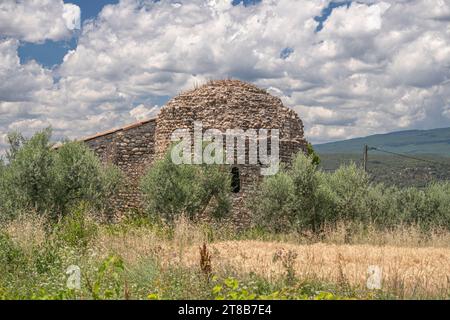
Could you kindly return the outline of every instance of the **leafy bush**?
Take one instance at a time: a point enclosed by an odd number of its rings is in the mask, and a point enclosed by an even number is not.
[[[427,228],[435,225],[449,229],[450,229],[450,182],[441,182],[439,183],[433,183],[428,186],[425,190],[426,198],[428,203],[427,210],[428,208],[429,218],[425,221],[427,221]]]
[[[393,228],[401,224],[405,219],[402,209],[404,206],[400,201],[402,198],[400,191],[397,187],[389,187],[382,184],[376,184],[369,187],[367,191],[366,200],[365,198],[368,214],[368,219],[376,226],[383,228]]]
[[[41,212],[48,210],[52,205],[52,192],[53,186],[52,167],[54,158],[49,141],[51,134],[51,130],[47,129],[37,133],[30,139],[26,141],[21,137],[16,134],[14,139],[10,139],[11,146],[8,155],[8,162],[3,170],[0,189],[2,203],[0,203],[3,214],[10,216],[22,209],[31,208]],[[18,140],[25,141],[19,145]]]
[[[369,180],[369,176],[361,169],[353,163],[352,164],[342,166],[332,174],[326,174],[322,176],[322,184],[325,191],[332,204],[329,209],[330,211],[327,215],[327,220],[331,222],[346,220],[347,221],[367,221],[369,217],[369,209],[367,205],[367,196],[370,185]]]
[[[279,290],[273,292],[262,294],[254,292],[246,285],[241,284],[238,280],[232,277],[230,277],[223,280],[223,283],[220,283],[214,286],[212,290],[212,294],[215,300],[346,300],[354,298],[335,294],[327,291],[318,291],[308,292],[307,287],[297,286],[284,286]],[[265,311],[270,313],[270,307]]]
[[[67,216],[63,217],[59,223],[55,225],[55,229],[54,231],[58,238],[62,240],[69,245],[75,247],[86,248],[90,240],[94,238],[97,234],[97,225],[91,220],[86,216],[89,209],[85,203],[81,203],[78,207],[73,209]]]
[[[277,175],[265,178],[260,187],[260,191],[251,204],[257,226],[277,232],[296,230],[311,230],[317,232],[325,225],[335,225],[340,222],[368,225],[374,225],[381,228],[393,228],[401,224],[419,226],[423,229],[442,227],[450,229],[450,182],[431,183],[425,189],[388,187],[382,184],[371,184],[369,175],[353,163],[342,166],[333,173],[322,172],[317,170],[313,158],[298,153],[290,168],[283,168]]]
[[[311,143],[308,143],[307,146],[307,154],[311,159],[313,164],[318,165],[320,165],[321,161],[320,157],[319,156],[315,151]]]
[[[392,228],[401,224],[417,226],[425,230],[436,228],[443,228],[450,229],[450,184],[447,182],[435,182],[422,189],[411,187],[407,188],[387,187],[382,184],[372,185],[368,188],[368,192],[365,198],[369,220],[379,227],[386,228]]]
[[[54,205],[59,212],[67,212],[70,207],[77,204],[81,201],[85,202],[98,209],[102,209],[117,189],[120,184],[121,175],[119,169],[111,165],[103,165],[95,154],[84,144],[73,142],[69,142],[60,147],[54,155],[53,174],[54,183],[53,192]]]
[[[276,232],[280,232],[284,230],[289,230],[294,222],[294,212],[295,208],[293,207],[294,187],[292,179],[287,172],[280,172],[276,175],[266,178],[260,187],[260,191],[258,195],[250,205],[254,213],[254,222],[259,226],[271,229]]]
[[[124,292],[122,276],[124,269],[124,263],[121,257],[116,255],[111,255],[104,259],[97,269],[93,279],[87,279],[87,287],[94,300],[117,299],[121,298]]]
[[[400,213],[406,223],[418,225],[425,229],[428,229],[434,227],[444,227],[450,230],[450,183],[446,182],[441,182],[428,185],[425,189],[421,190],[414,188],[400,189],[397,198],[397,209]]]
[[[68,142],[64,144],[57,150],[53,149],[50,142],[51,130],[46,129],[37,133],[28,140],[17,134],[10,138],[11,147],[7,155],[8,162],[1,165],[0,174],[0,208],[3,219],[7,219],[22,211],[33,210],[39,213],[47,213],[54,217],[67,214],[69,208],[81,201],[87,202],[99,209],[103,208],[106,201],[117,189],[120,181],[120,173],[117,168],[110,166],[103,166],[98,158],[84,144],[76,142]]]
[[[313,158],[300,153],[293,159],[292,168],[282,168],[277,175],[267,177],[260,186],[260,190],[255,199],[251,201],[250,205],[254,212],[254,216],[256,224],[270,229],[276,232],[307,228],[318,229],[323,221],[322,213],[325,212],[321,209],[327,205],[327,200],[323,191],[320,187],[320,176]]]
[[[25,258],[23,253],[20,249],[10,238],[7,234],[0,230],[0,267],[2,271],[7,273],[11,272],[18,271],[23,263]]]
[[[171,161],[170,152],[163,159],[155,162],[141,181],[141,189],[143,193],[147,212],[152,216],[157,215],[169,221],[173,221],[176,216],[184,214],[192,220],[207,211],[214,217],[219,218],[224,216],[230,210],[230,202],[229,195],[231,191],[230,182],[230,177],[225,168],[217,165],[208,165],[204,164],[200,165],[175,164]]]

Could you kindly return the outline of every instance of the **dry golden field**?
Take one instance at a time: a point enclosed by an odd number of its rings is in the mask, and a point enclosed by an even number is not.
[[[365,289],[369,266],[379,266],[382,270],[382,282],[383,290],[393,294],[399,298],[415,298],[438,297],[447,298],[450,291],[450,244],[447,233],[435,233],[424,239],[413,229],[402,229],[395,233],[372,233],[364,239],[362,235],[353,237],[353,243],[345,244],[337,231],[329,234],[322,242],[310,243],[302,243],[301,239],[288,236],[284,239],[267,241],[257,240],[221,240],[209,243],[208,247],[211,257],[213,272],[220,273],[232,272],[240,275],[255,273],[269,280],[285,275],[288,263],[299,280],[314,280]],[[163,239],[147,229],[140,229],[117,235],[104,233],[98,236],[96,250],[103,253],[112,252],[119,254],[130,264],[138,263],[142,258],[151,255],[157,255],[163,264],[171,265],[176,264],[196,268],[199,264],[199,247],[205,239],[200,228],[186,223],[178,224],[172,239]]]
[[[200,256],[199,247],[205,243],[211,256],[212,273],[222,278],[232,276],[243,279],[251,274],[255,274],[271,283],[294,276],[295,283],[320,283],[358,291],[357,297],[370,297],[371,291],[366,288],[369,266],[378,266],[382,271],[382,295],[400,299],[420,299],[424,298],[441,299],[448,299],[450,295],[450,232],[437,230],[424,233],[413,227],[400,227],[396,230],[380,231],[366,227],[359,232],[347,233],[349,227],[344,225],[327,231],[319,237],[305,234],[289,234],[279,235],[259,233],[237,234],[230,228],[215,229],[210,226],[197,225],[182,219],[172,227],[157,225],[122,225],[110,226],[91,221],[97,230],[87,245],[86,250],[76,253],[73,248],[61,247],[61,257],[67,265],[77,261],[92,269],[91,262],[102,261],[112,254],[120,256],[128,270],[137,270],[143,265],[144,274],[148,267],[146,261],[157,259],[161,274],[175,266],[200,272]],[[3,229],[31,262],[42,247],[58,240],[45,232],[45,219],[28,217],[24,219],[16,219]],[[186,292],[187,297],[191,297],[190,292]]]
[[[383,289],[394,293],[400,297],[423,295],[445,295],[450,287],[450,248],[415,248],[384,246],[360,245],[346,245],[324,244],[298,245],[285,243],[254,241],[228,241],[210,244],[212,255],[213,269],[219,269],[223,266],[234,266],[238,272],[245,273],[254,272],[269,279],[275,278],[286,273],[282,261],[274,261],[274,257],[281,255],[286,256],[291,252],[295,272],[299,279],[311,279],[334,283],[345,284],[361,288],[365,287],[368,275],[368,267],[374,265],[381,267],[383,278]],[[186,264],[194,265],[198,263],[198,250],[191,248],[185,255],[184,260]]]

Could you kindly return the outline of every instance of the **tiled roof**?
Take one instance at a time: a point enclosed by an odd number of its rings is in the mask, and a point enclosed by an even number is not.
[[[143,121],[137,122],[121,127],[113,129],[108,130],[103,132],[100,132],[94,135],[79,139],[75,140],[78,141],[86,142],[96,138],[121,131],[125,131],[134,128],[139,127],[150,122],[155,121],[156,121],[156,116],[155,118],[151,118]],[[53,147],[53,149],[57,149],[62,146],[62,143],[58,142]]]
[[[120,131],[124,131],[129,130],[133,128],[139,127],[143,125],[156,120],[156,118],[152,118],[144,121],[136,122],[119,128],[111,129],[107,131],[101,132],[94,135],[83,138],[78,141],[83,141],[85,142],[100,137],[110,134],[115,133]]]

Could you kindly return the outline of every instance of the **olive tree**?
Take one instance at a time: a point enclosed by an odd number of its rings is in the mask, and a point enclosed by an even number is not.
[[[7,162],[0,168],[0,207],[2,218],[7,218],[21,211],[33,210],[39,213],[46,213],[54,217],[65,215],[71,207],[79,202],[85,202],[99,209],[104,208],[108,198],[115,192],[120,184],[121,178],[120,171],[112,166],[104,166],[91,150],[83,144],[78,142],[66,142],[56,150],[50,141],[51,137],[51,129],[48,128],[37,133],[27,140],[19,134],[14,134],[10,140],[11,145],[7,155]]]
[[[230,175],[225,166],[202,164],[198,165],[182,164],[174,164],[171,159],[169,151],[164,158],[155,162],[143,178],[141,182],[141,189],[144,196],[144,200],[147,213],[151,216],[158,217],[171,221],[178,215],[185,214],[188,218],[193,219],[207,212],[216,218],[221,218],[229,212],[231,204],[230,201],[231,185]]]

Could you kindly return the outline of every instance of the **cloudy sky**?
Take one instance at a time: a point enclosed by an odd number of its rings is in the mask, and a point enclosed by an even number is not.
[[[18,130],[28,135],[37,130],[52,125],[56,138],[76,138],[152,116],[171,97],[209,79],[235,78],[251,82],[281,97],[286,105],[296,110],[304,122],[307,139],[316,143],[405,129],[423,129],[450,126],[450,0],[347,1],[305,0],[85,0],[0,0],[0,149],[4,148],[6,132]]]

